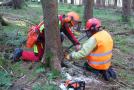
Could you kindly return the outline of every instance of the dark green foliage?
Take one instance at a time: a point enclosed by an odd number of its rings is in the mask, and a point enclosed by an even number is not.
[[[32,90],[43,90],[43,87],[39,84],[37,84],[33,86]]]
[[[42,90],[59,90],[58,86],[51,84],[45,84],[44,89]]]
[[[0,66],[4,66],[6,63],[7,62],[3,59],[2,58],[0,55]]]
[[[131,17],[127,16],[122,15],[122,21],[125,22],[129,23],[130,22],[130,18]]]
[[[36,69],[36,73],[41,73],[45,72],[45,68],[42,64],[40,67],[39,65]]]
[[[50,64],[51,60],[53,57],[53,56],[52,52],[48,51],[46,54],[46,67],[50,67],[51,65]]]
[[[48,73],[47,76],[49,80],[55,79],[59,77],[60,77],[60,72],[55,69],[52,71],[50,72],[52,73]]]

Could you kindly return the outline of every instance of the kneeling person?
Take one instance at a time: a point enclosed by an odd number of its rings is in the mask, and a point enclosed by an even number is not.
[[[111,67],[111,61],[113,45],[113,40],[110,34],[105,30],[101,28],[101,24],[100,20],[99,20],[95,18],[91,18],[93,19],[89,19],[86,24],[86,31],[87,35],[89,38],[83,45],[81,49],[79,51],[75,52],[75,51],[70,54],[66,56],[66,59],[71,59],[69,58],[75,59],[86,58],[87,60],[86,65],[85,63],[86,69],[87,69],[95,73],[101,73],[104,77],[105,80],[109,80],[110,78],[111,77],[115,79],[116,78],[116,74],[115,73]]]

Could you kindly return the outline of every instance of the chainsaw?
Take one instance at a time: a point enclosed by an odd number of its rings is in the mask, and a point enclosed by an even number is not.
[[[61,87],[62,90],[85,90],[85,81],[71,80],[66,80],[65,82]]]

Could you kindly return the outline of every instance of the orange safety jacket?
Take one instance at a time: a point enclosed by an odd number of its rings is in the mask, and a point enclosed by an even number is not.
[[[109,33],[104,30],[98,32],[91,37],[94,37],[96,39],[97,43],[96,48],[86,57],[88,61],[88,64],[95,69],[100,70],[107,70],[111,65],[112,50],[113,48],[113,42],[112,38]]]
[[[40,33],[42,33],[45,28],[44,25],[44,21],[43,21],[38,25]],[[37,53],[38,55],[38,49],[36,44],[34,44],[34,53]],[[61,21],[59,19],[59,27],[61,27]],[[41,44],[42,49],[43,47],[43,45]]]

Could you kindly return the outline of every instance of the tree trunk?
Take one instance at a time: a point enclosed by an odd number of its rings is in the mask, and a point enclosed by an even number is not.
[[[108,0],[108,8],[112,7],[111,6],[110,2],[112,1],[110,0]]]
[[[134,12],[134,0],[132,0],[132,9]]]
[[[101,1],[100,0],[96,0],[96,7],[99,8],[100,8],[101,5]]]
[[[60,3],[63,3],[63,0],[60,0]]]
[[[94,0],[85,0],[84,7],[84,22],[86,23],[88,19],[92,18],[93,16],[93,10]]]
[[[67,0],[64,0],[64,3],[67,3]]]
[[[117,6],[117,0],[114,0],[114,8],[118,7]]]
[[[125,22],[129,22],[130,19],[131,9],[130,5],[131,1],[129,0],[123,0],[122,3],[123,7],[122,8],[123,13],[122,14],[122,20]]]
[[[74,0],[71,0],[71,4],[74,4]]]
[[[86,1],[85,3],[85,0],[82,0],[82,4],[85,5]]]
[[[83,3],[83,0],[80,0],[80,5],[84,4]]]
[[[45,60],[49,61],[49,64],[51,68],[51,70],[58,70],[58,72],[61,68],[61,60],[63,59],[62,56],[63,56],[62,53],[61,45],[60,36],[60,31],[58,29],[58,17],[57,19],[58,13],[58,4],[57,0],[42,0],[42,5],[44,18],[45,24],[45,48],[46,46],[45,51]]]
[[[24,0],[12,0],[14,5],[14,8],[17,9],[21,9],[22,7],[22,3],[23,5]]]
[[[2,21],[2,14],[0,12],[0,31],[2,28],[2,23],[1,25]]]
[[[105,0],[101,0],[102,7],[105,7]]]

